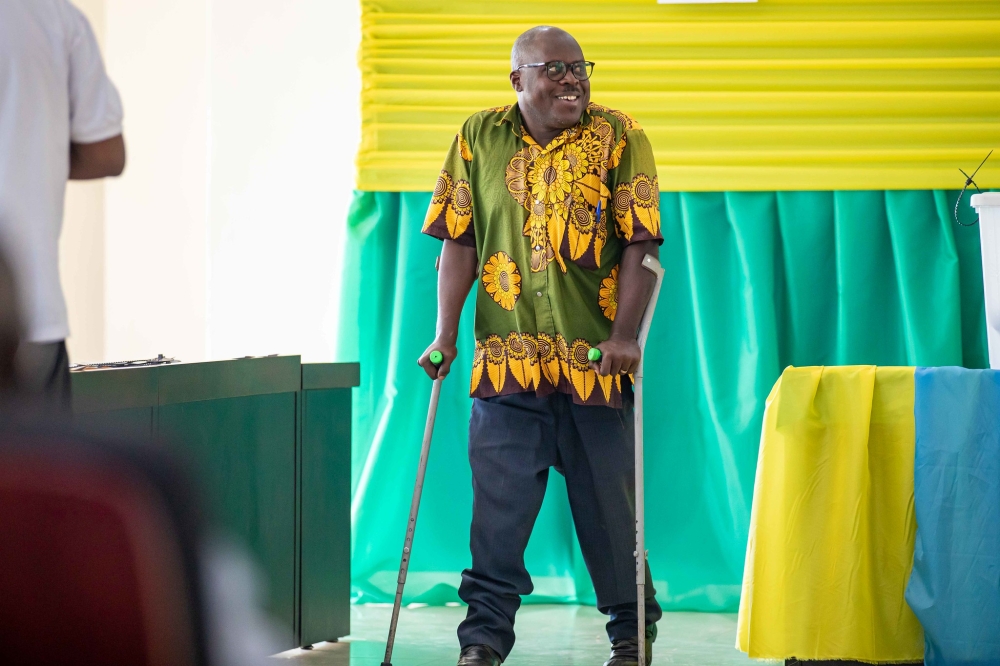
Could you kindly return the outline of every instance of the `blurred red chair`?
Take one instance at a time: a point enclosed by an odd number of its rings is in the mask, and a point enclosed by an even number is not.
[[[118,448],[88,442],[71,435],[5,426],[0,429],[0,664],[58,664],[116,666],[203,666],[207,664],[196,548],[198,538],[197,512],[183,474],[166,458],[146,447]]]

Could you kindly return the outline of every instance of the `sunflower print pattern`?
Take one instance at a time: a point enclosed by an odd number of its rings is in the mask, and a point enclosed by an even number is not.
[[[507,167],[505,180],[509,193],[529,212],[522,233],[530,239],[531,254],[530,267],[531,272],[543,272],[552,261],[556,261],[562,271],[566,273],[566,258],[593,271],[600,267],[601,255],[607,239],[606,219],[597,220],[597,203],[607,204],[610,192],[606,184],[609,170],[616,167],[625,149],[625,134],[617,142],[613,126],[601,116],[594,116],[589,124],[568,130],[554,140],[552,150],[543,149],[528,136],[523,137],[527,145],[512,157]]]
[[[471,394],[476,397],[487,397],[524,391],[535,391],[540,397],[557,391],[574,393],[581,404],[621,405],[621,376],[601,376],[589,366],[588,353],[592,346],[588,341],[579,338],[569,342],[560,334],[550,335],[540,331],[536,337],[528,333],[513,331],[506,338],[495,334],[476,341],[471,382]]]
[[[629,377],[600,377],[587,360],[587,351],[607,337],[618,314],[620,259],[628,243],[661,240],[655,160],[649,140],[634,119],[622,112],[591,103],[579,124],[562,132],[546,145],[539,145],[528,132],[517,106],[500,106],[471,115],[454,137],[431,196],[424,232],[432,237],[475,248],[479,266],[475,313],[475,346],[472,351],[471,394],[478,399],[534,390],[537,394],[564,393],[577,404],[622,407],[622,389],[628,390]]]
[[[617,226],[629,241],[640,231],[639,225],[647,231],[649,236],[658,237],[660,232],[659,190],[657,176],[652,178],[640,172],[629,182],[620,184],[615,189],[613,206]]]
[[[459,151],[462,158],[464,160],[471,163],[473,160],[473,154],[468,143],[461,133],[456,134],[456,140],[459,147]]]
[[[520,295],[521,274],[513,260],[505,253],[501,251],[491,256],[484,266],[481,275],[481,280],[486,291],[501,308],[508,311],[512,311]]]
[[[598,303],[605,317],[613,322],[615,318],[617,310],[618,292],[618,276],[619,266],[616,265],[612,270],[610,275],[602,281],[600,286]]]
[[[470,226],[473,217],[472,196],[469,182],[464,179],[455,180],[448,171],[442,170],[437,181],[422,231],[426,231],[433,225],[443,223],[452,239],[457,239],[463,235]]]
[[[612,109],[602,105],[591,103],[588,108],[592,111],[599,111],[611,115],[620,121],[626,131],[637,130],[642,129],[638,122],[628,114],[619,110]]]

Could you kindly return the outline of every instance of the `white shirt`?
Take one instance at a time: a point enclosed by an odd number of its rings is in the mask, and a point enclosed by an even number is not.
[[[26,341],[42,343],[64,340],[69,334],[65,303],[60,283],[58,263],[58,244],[62,226],[65,188],[69,172],[70,143],[95,143],[122,134],[122,105],[117,91],[106,74],[96,40],[86,17],[67,0],[0,0],[0,248],[12,269],[18,287]]]

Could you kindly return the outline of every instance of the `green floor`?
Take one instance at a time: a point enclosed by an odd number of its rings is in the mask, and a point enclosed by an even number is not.
[[[609,647],[604,631],[605,618],[591,606],[524,606],[517,617],[518,642],[504,666],[600,666],[607,659]],[[754,662],[735,649],[736,616],[731,614],[669,613],[659,624],[659,637],[654,647],[654,663],[681,666],[724,666],[767,662]],[[458,651],[455,630],[465,613],[462,607],[426,607],[402,610],[393,662],[394,666],[452,666],[457,662]],[[352,613],[352,635],[340,643],[319,644],[312,651],[294,650],[276,656],[296,663],[330,666],[379,666],[383,659],[391,606],[353,606]]]

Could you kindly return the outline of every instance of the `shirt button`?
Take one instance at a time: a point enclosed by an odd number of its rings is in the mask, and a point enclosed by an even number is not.
[[[537,298],[542,296],[542,292],[540,291],[536,293]]]

